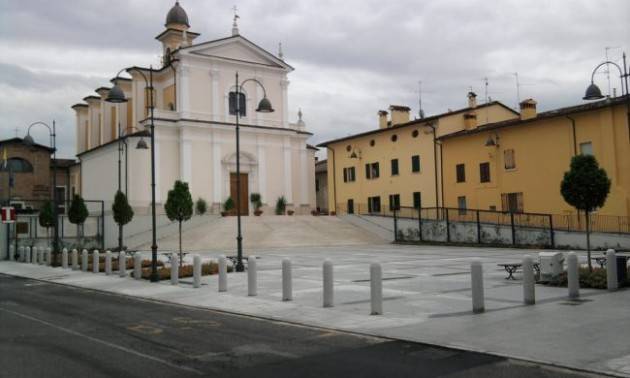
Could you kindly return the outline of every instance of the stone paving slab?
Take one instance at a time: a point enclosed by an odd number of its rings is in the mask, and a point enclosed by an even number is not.
[[[537,286],[537,305],[528,307],[522,304],[522,289],[519,273],[516,281],[505,280],[506,274],[496,263],[520,261],[525,253],[535,255],[536,251],[509,249],[367,245],[357,246],[281,248],[258,249],[258,297],[247,297],[247,274],[237,273],[229,274],[228,293],[218,293],[217,276],[204,277],[201,289],[193,289],[190,284],[170,285],[167,281],[156,284],[119,277],[9,262],[0,262],[0,273],[10,274],[172,303],[202,307],[310,325],[485,352],[587,370],[630,377],[630,289],[612,293],[599,290],[581,290],[582,301],[567,301],[567,289]],[[473,316],[471,308],[469,264],[475,258],[480,258],[484,265],[484,281],[487,312]],[[383,265],[384,280],[384,316],[370,316],[369,289],[369,264],[376,261]],[[334,262],[335,286],[335,308],[322,308],[322,276],[321,265],[326,257]],[[281,302],[281,259],[288,256],[293,261],[293,276],[294,302]],[[217,258],[217,252],[201,252],[205,260]]]

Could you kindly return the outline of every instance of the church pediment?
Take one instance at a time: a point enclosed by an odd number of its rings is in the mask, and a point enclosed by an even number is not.
[[[235,36],[227,38],[203,43],[182,49],[182,52],[193,55],[252,63],[262,65],[276,67],[291,71],[293,68],[277,57],[241,36]]]

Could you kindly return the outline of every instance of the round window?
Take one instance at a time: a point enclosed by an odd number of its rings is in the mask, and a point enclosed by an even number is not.
[[[346,148],[347,152],[350,152],[352,148],[351,148],[350,144],[349,146],[348,144]]]
[[[395,134],[391,136],[391,140],[392,142],[396,142],[397,140],[397,135]]]
[[[414,138],[418,137],[419,133],[418,130],[414,130],[412,133],[412,137]]]

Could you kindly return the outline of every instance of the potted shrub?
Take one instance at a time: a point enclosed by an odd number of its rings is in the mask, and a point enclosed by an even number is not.
[[[195,205],[196,214],[199,215],[204,215],[207,211],[207,202],[202,198],[198,198]]]
[[[224,203],[223,206],[223,210],[220,214],[224,217],[228,215],[235,207],[235,205],[233,199],[230,197],[228,197]]]
[[[283,196],[282,196],[277,199],[277,200],[275,208],[275,214],[278,215],[284,215],[286,210],[287,202],[285,197]]]
[[[261,196],[259,193],[251,193],[250,198],[250,200],[254,208],[254,215],[256,216],[260,216],[263,212],[259,209],[262,207],[262,203]]]

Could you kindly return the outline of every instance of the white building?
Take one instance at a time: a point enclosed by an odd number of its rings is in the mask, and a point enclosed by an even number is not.
[[[315,149],[305,143],[312,134],[306,131],[301,116],[297,123],[289,123],[288,74],[294,69],[283,60],[281,51],[276,57],[239,34],[235,18],[231,36],[206,42],[195,43],[200,35],[189,31],[188,16],[177,2],[167,15],[165,30],[155,38],[163,45],[163,66],[150,71],[147,67],[134,67],[127,70],[129,78],[112,79],[123,91],[129,102],[118,104],[105,102],[111,88],[97,88],[98,95],[84,98],[85,103],[73,105],[77,119],[77,150],[81,165],[81,194],[88,199],[102,199],[111,202],[118,187],[118,146],[123,139],[129,147],[122,154],[122,190],[127,192],[130,203],[137,208],[150,205],[150,151],[134,148],[142,135],[148,133],[150,92],[140,71],[148,78],[153,77],[156,171],[156,201],[163,204],[176,179],[188,182],[194,199],[205,198],[215,212],[230,195],[235,201],[236,154],[235,137],[235,75],[238,71],[240,81],[253,78],[263,85],[264,89],[252,79],[242,85],[240,128],[242,205],[246,213],[254,211],[249,204],[249,193],[261,193],[265,214],[271,214],[277,198],[284,195],[290,208],[299,213],[309,213],[315,206],[314,161]],[[260,113],[255,111],[265,92],[275,111],[271,113]]]

